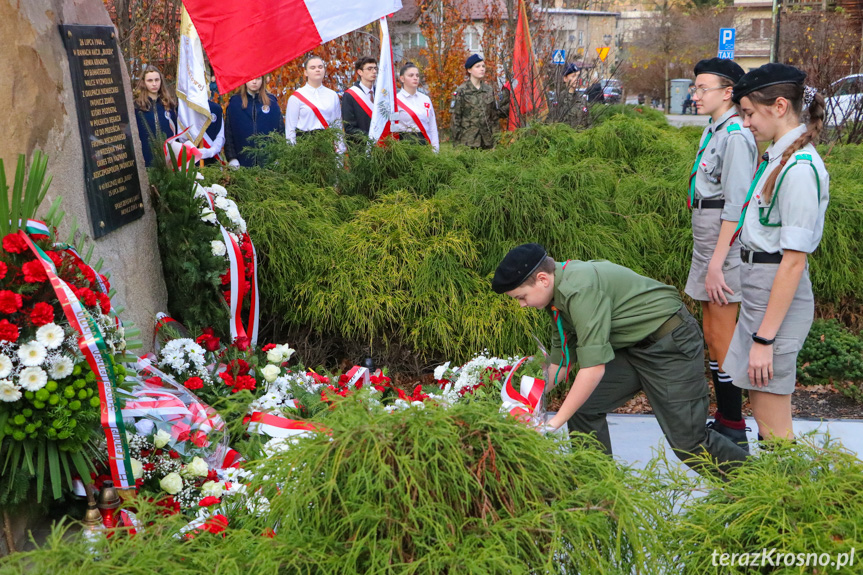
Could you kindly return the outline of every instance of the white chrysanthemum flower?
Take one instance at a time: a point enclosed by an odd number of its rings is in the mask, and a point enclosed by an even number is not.
[[[19,347],[18,354],[21,362],[24,366],[31,367],[39,366],[45,361],[47,354],[46,346],[37,341],[30,341]]]
[[[74,363],[69,357],[62,356],[52,363],[50,369],[50,374],[53,379],[58,380],[63,379],[72,374],[74,367]]]
[[[214,201],[215,206],[223,210],[228,210],[230,206],[230,201],[225,197],[217,196]]]
[[[214,211],[208,208],[201,211],[201,220],[207,223],[213,224],[217,223],[217,217]]]
[[[240,219],[242,219],[239,210],[235,207],[231,207],[225,210],[226,215],[233,223],[237,224]]]
[[[209,188],[210,191],[218,197],[227,197],[227,189],[222,186],[218,184],[212,184]]]
[[[0,378],[5,378],[9,376],[11,372],[13,367],[11,359],[5,354],[0,354]]]
[[[65,335],[63,329],[59,326],[53,323],[49,323],[40,327],[37,331],[36,335],[37,341],[43,345],[48,349],[55,349],[60,347],[64,341]]]
[[[38,367],[28,367],[19,374],[19,383],[24,390],[35,392],[43,388],[47,384],[48,377],[44,370]]]
[[[5,380],[0,380],[0,401],[7,402],[14,402],[18,400],[23,396],[19,389],[14,386],[11,381],[3,379]]]
[[[224,256],[227,252],[224,242],[217,240],[211,242],[211,250],[213,255],[219,257]]]

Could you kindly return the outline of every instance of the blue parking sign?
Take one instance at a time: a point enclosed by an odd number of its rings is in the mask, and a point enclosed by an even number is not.
[[[565,57],[566,51],[562,49],[553,51],[552,60],[553,64],[561,65],[565,64]]]
[[[722,59],[733,59],[734,55],[736,35],[736,28],[721,28],[719,36],[718,57]]]

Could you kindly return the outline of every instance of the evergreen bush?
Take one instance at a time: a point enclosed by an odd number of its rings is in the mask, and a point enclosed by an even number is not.
[[[863,401],[863,338],[849,331],[837,321],[819,319],[814,322],[798,358],[797,379],[803,385],[831,383],[848,396],[858,401]]]
[[[249,168],[221,176],[247,219],[261,258],[262,304],[279,341],[288,341],[292,334],[309,331],[372,349],[377,360],[398,368],[388,350],[410,348],[428,364],[440,360],[466,361],[474,351],[487,347],[493,355],[508,356],[533,348],[531,331],[547,340],[548,324],[544,314],[522,309],[489,291],[491,275],[506,251],[518,243],[537,240],[556,258],[607,259],[682,289],[687,277],[691,251],[690,214],[686,207],[686,185],[700,129],[679,130],[623,107],[586,131],[575,131],[562,124],[528,126],[491,152],[444,146],[439,154],[424,146],[396,143],[364,150],[350,147],[343,170],[328,153],[334,141],[326,133],[305,138],[294,148],[274,139],[265,147],[271,155],[271,169]],[[857,238],[863,226],[863,151],[857,146],[835,146],[825,158],[831,174],[831,202],[822,244],[810,260],[813,285],[818,305],[859,309],[857,294],[863,292],[863,275],[848,271],[863,268]]]

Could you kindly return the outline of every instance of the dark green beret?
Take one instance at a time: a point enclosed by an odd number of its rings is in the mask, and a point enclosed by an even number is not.
[[[776,63],[768,63],[747,73],[736,83],[733,90],[732,99],[735,103],[739,103],[742,97],[766,87],[779,84],[790,83],[802,85],[806,77],[806,73],[792,66]]]
[[[536,243],[528,243],[516,247],[510,250],[496,269],[492,283],[492,289],[499,295],[519,287],[537,269],[547,256],[546,250],[540,245]]]
[[[694,69],[695,76],[702,74],[711,74],[727,78],[736,83],[744,76],[745,72],[740,66],[731,60],[715,58],[705,59],[698,62]]]

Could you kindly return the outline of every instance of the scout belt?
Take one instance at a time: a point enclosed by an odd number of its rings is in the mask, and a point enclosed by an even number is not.
[[[654,332],[633,346],[637,348],[642,348],[647,347],[657,342],[669,334],[675,329],[684,323],[683,318],[677,312],[668,319]]]
[[[724,208],[725,204],[725,199],[705,199],[697,198],[693,200],[692,209],[720,209]]]
[[[751,251],[744,248],[741,248],[740,252],[742,261],[746,263],[767,264],[778,264],[782,261],[783,255],[782,253],[774,253]]]

